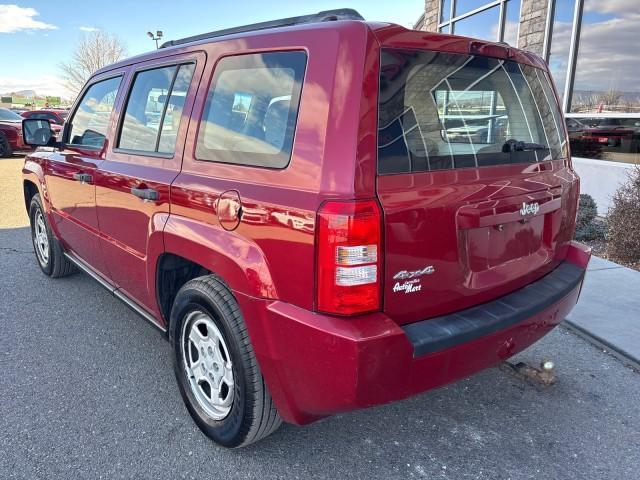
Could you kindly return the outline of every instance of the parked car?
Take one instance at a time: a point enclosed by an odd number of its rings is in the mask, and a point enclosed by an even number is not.
[[[577,302],[590,252],[572,240],[580,185],[568,154],[562,115],[543,60],[511,47],[462,37],[411,31],[395,24],[367,23],[353,10],[339,10],[215,32],[166,43],[158,50],[102,68],[90,78],[71,111],[61,141],[52,141],[48,121],[24,119],[24,130],[30,144],[54,147],[28,156],[24,168],[24,189],[37,262],[44,273],[54,278],[83,270],[159,329],[171,343],[178,386],[190,415],[205,434],[224,447],[241,447],[271,434],[283,421],[302,425],[326,416],[398,400],[460,379],[507,359],[538,340],[558,324]],[[464,116],[453,101],[458,92],[473,92],[506,106],[510,139],[491,143],[449,142],[442,137],[443,111]],[[452,101],[441,111],[428,93]],[[162,102],[160,119],[148,115]]]
[[[0,108],[0,157],[7,157],[12,155],[14,151],[26,150],[31,148],[25,145],[23,141],[22,130],[22,117],[8,109],[4,108]]]
[[[59,109],[42,109],[38,110],[26,111],[22,113],[23,118],[28,118],[48,120],[51,123],[57,125],[62,126],[69,113],[67,110]]]
[[[577,119],[567,119],[571,149],[575,156],[582,156],[590,158],[601,158],[609,153],[640,153],[640,120],[633,118],[599,118],[585,118],[580,120],[580,129],[577,124]]]

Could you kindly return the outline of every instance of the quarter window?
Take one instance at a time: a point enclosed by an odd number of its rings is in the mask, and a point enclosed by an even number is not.
[[[121,77],[115,77],[110,79],[98,82],[90,86],[84,95],[71,121],[70,142],[73,145],[95,148],[102,148],[105,141],[109,122],[117,94],[121,81]]]
[[[307,55],[302,52],[279,52],[228,57],[219,62],[211,85],[200,126],[196,148],[196,157],[201,160],[275,168],[284,168],[290,162],[295,127]]]
[[[136,74],[127,103],[122,123],[121,131],[118,148],[128,150],[147,152],[173,153],[185,98],[190,83],[194,68],[193,64],[178,66],[169,66],[140,72]]]

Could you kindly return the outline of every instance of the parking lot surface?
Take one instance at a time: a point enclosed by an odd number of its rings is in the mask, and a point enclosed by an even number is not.
[[[33,255],[28,228],[0,228],[0,479],[72,478],[332,478],[571,479],[636,479],[640,470],[640,375],[561,327],[515,358],[536,364],[544,355],[556,361],[558,382],[549,388],[538,387],[494,368],[447,387],[394,404],[332,417],[303,428],[286,425],[265,441],[234,452],[216,446],[197,430],[183,405],[173,376],[169,345],[157,331],[83,273],[54,281],[41,274]]]

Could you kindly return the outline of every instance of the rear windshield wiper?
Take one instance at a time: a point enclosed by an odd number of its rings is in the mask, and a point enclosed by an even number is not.
[[[523,141],[519,141],[511,139],[505,142],[502,147],[502,153],[509,153],[513,151],[525,151],[542,150],[546,150],[550,148],[548,146],[536,143],[528,143]]]

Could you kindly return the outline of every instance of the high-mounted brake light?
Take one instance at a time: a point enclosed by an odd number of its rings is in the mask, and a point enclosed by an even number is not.
[[[353,315],[380,310],[381,258],[381,211],[375,199],[363,201],[331,201],[322,205],[318,212],[316,248],[316,273],[317,287],[316,307],[318,311],[340,315]]]

